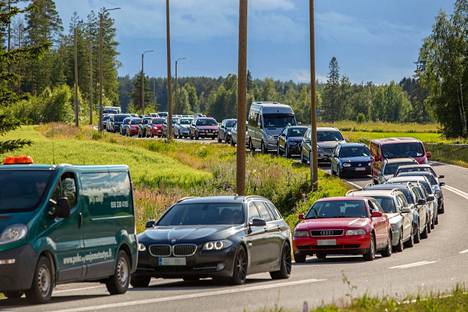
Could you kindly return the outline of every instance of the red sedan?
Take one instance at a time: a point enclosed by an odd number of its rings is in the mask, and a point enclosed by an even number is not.
[[[163,127],[164,119],[162,118],[154,118],[153,120],[146,125],[146,129],[145,133],[147,137],[151,136],[152,137],[156,137],[154,136],[161,137],[163,134]]]
[[[328,254],[341,255],[363,255],[366,260],[371,261],[375,258],[376,253],[380,252],[382,256],[387,257],[392,254],[391,237],[391,228],[387,217],[380,206],[374,199],[362,197],[351,198],[341,197],[322,199],[314,203],[305,216],[303,214],[298,217],[302,220],[295,228],[293,242],[295,261],[299,263],[305,262],[307,255],[315,255],[320,259],[324,259]]]

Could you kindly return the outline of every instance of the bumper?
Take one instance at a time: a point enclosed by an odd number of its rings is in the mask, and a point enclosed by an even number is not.
[[[290,144],[288,145],[289,153],[294,154],[300,154],[301,152],[301,145],[299,144]]]
[[[194,255],[186,258],[186,266],[163,266],[159,265],[159,257],[151,256],[147,251],[143,252],[139,252],[138,261],[138,266],[134,276],[147,276],[165,278],[201,277],[228,277],[232,276],[234,259],[235,255],[236,247],[231,247],[222,251],[199,251]]]
[[[0,252],[0,260],[14,259],[16,263],[10,264],[0,264],[0,292],[5,291],[11,291],[26,290],[30,288],[31,286],[35,268],[38,256],[31,246],[32,245],[26,245],[15,249]]]
[[[161,129],[153,129],[155,128],[151,129],[151,134],[155,136],[162,136],[163,134],[163,130]]]
[[[370,175],[371,173],[371,168],[369,167],[341,167],[341,172],[347,175]]]
[[[213,138],[218,136],[218,132],[198,132],[198,136],[204,138]]]
[[[315,254],[318,252],[329,254],[343,255],[350,254],[364,254],[370,246],[370,236],[366,235],[360,235],[356,236],[325,237],[319,239],[317,238],[293,238],[293,244],[294,252],[296,253],[310,255]],[[318,240],[327,240],[330,239],[336,239],[336,245],[318,245]]]

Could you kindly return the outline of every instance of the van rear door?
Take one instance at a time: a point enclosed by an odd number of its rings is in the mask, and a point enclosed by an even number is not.
[[[84,206],[84,233],[83,231],[85,253],[89,259],[86,262],[86,279],[104,278],[113,274],[116,255],[123,236],[125,236],[127,231],[132,229],[134,221],[133,216],[133,203],[131,198],[130,179],[127,171],[108,171],[106,172],[83,172],[80,176]]]

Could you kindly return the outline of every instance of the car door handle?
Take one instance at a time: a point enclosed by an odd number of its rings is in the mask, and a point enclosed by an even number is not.
[[[83,224],[83,216],[82,212],[79,212],[78,216],[79,220],[79,225],[78,223],[79,228],[81,228]]]

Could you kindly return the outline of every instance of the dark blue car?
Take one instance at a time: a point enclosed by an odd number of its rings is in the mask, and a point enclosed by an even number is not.
[[[332,175],[336,175],[340,177],[353,175],[368,176],[371,172],[371,160],[370,151],[368,147],[364,144],[360,143],[342,143],[337,146],[331,158],[331,171]]]

